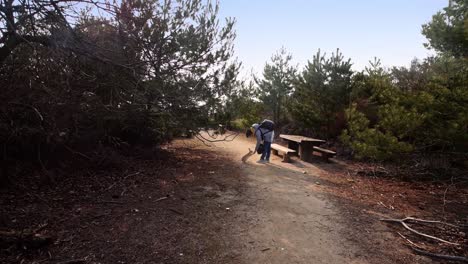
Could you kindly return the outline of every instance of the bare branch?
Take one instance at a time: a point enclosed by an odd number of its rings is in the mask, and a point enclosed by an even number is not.
[[[38,110],[38,109],[30,105],[25,104],[21,103],[11,102],[8,104],[12,105],[16,105],[32,109],[38,117],[41,122],[45,121],[44,120],[43,116],[42,115]]]
[[[206,138],[200,133],[196,134],[201,137],[204,140],[211,143],[220,142],[230,142],[234,140],[240,134],[238,133],[233,133],[221,139],[213,140]],[[232,137],[234,138],[231,138]]]
[[[419,246],[404,236],[400,233],[397,232],[400,236],[401,237],[407,241],[410,245],[409,247],[415,252],[419,254],[435,258],[437,258],[454,261],[459,261],[468,263],[468,258],[467,258],[463,256],[455,256],[438,254],[430,252],[424,250]]]
[[[445,255],[433,253],[416,248],[412,247],[412,250],[419,254],[431,257],[436,258],[454,261],[458,261],[466,263],[468,263],[468,257],[458,256]]]
[[[433,221],[423,220],[412,218],[407,218],[403,219],[380,219],[380,221],[389,222],[399,223],[405,228],[411,232],[412,232],[418,235],[441,242],[453,245],[460,245],[457,243],[455,243],[447,241],[443,239],[420,232],[408,226],[405,221],[413,221],[417,220],[420,222],[424,222],[433,223],[437,221]]]

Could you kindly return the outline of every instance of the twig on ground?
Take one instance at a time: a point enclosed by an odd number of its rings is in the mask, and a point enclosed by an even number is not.
[[[379,201],[379,203],[377,203],[388,209],[394,210],[395,208],[391,205],[388,206],[383,203],[384,202]]]
[[[164,197],[162,197],[155,200],[155,202],[161,201],[169,198],[166,196]]]
[[[88,160],[89,161],[93,160],[92,159],[92,158],[80,152],[76,151],[65,145],[64,144],[65,149],[66,149],[71,152],[71,153],[82,157]]]
[[[172,208],[168,208],[168,210],[180,215],[183,215],[183,213],[177,210]]]
[[[398,235],[404,239],[413,246],[418,248],[420,247],[413,242],[401,234],[402,233],[397,232]]]
[[[405,221],[425,222],[426,223],[441,223],[446,224],[448,223],[444,223],[439,221],[435,221],[418,219],[410,217],[407,217],[403,219],[379,219],[381,220],[379,221],[400,223],[403,227],[412,232],[418,235],[445,243],[453,245],[459,245],[458,243],[454,243],[443,239],[420,232],[408,226]],[[447,224],[449,225],[451,225],[451,224]]]
[[[135,172],[137,173],[130,174],[126,176],[122,179],[122,181],[132,176],[135,176],[140,174],[142,172]]]
[[[139,174],[142,172],[135,172],[137,173],[130,174],[126,176],[119,181],[117,181],[110,185],[107,189],[108,190],[112,189],[117,183],[122,182],[128,178],[132,176],[134,176]]]
[[[107,204],[107,203],[112,204],[124,204],[123,202],[117,201],[109,201],[103,200],[105,201],[96,201],[96,203],[100,203]]]
[[[117,183],[118,182],[114,182],[114,183],[110,185],[107,189],[108,190],[112,189]]]
[[[79,264],[86,263],[86,260],[84,259],[72,259],[74,260],[69,260],[56,263],[58,264]]]
[[[32,232],[37,233],[38,233],[48,226],[48,223],[45,223],[40,225]]]

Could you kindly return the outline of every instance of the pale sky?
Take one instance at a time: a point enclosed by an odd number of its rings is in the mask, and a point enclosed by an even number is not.
[[[302,67],[309,61],[319,48],[328,54],[340,48],[345,58],[351,58],[354,70],[361,70],[375,57],[380,58],[384,66],[407,66],[414,57],[423,58],[434,53],[424,48],[425,38],[421,33],[421,25],[431,20],[432,15],[447,5],[449,0],[269,0],[220,0],[220,17],[235,17],[237,21],[236,27],[237,37],[235,44],[236,57],[243,63],[243,74],[249,73],[253,69],[257,74],[262,72],[265,62],[269,60],[273,54],[283,46],[293,55],[294,63]]]

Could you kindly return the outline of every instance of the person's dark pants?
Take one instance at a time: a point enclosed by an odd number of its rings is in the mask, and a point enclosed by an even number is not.
[[[261,156],[262,161],[263,160],[267,160],[268,162],[270,158],[271,146],[271,142],[268,142],[264,141],[264,151]]]

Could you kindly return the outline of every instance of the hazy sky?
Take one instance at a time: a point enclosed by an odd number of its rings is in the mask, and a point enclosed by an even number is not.
[[[294,61],[302,67],[316,52],[319,48],[328,54],[339,48],[346,58],[351,58],[355,69],[359,70],[364,68],[374,56],[380,58],[384,66],[401,66],[408,65],[413,58],[423,58],[432,52],[424,48],[425,37],[421,33],[421,26],[430,20],[433,14],[440,10],[448,4],[448,0],[247,0],[220,0],[221,8],[220,17],[235,17],[237,21],[236,55],[243,64],[243,72],[247,73],[253,68],[255,72],[260,73],[266,61],[270,59],[272,54],[283,46],[293,55]]]

